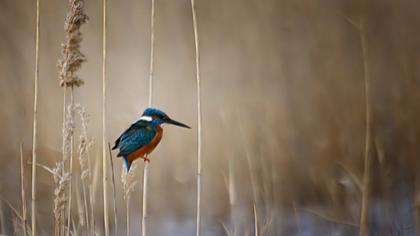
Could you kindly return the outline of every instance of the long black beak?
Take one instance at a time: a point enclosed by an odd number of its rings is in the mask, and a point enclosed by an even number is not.
[[[167,118],[166,120],[165,118],[165,123],[166,123],[182,127],[191,129],[192,128],[187,125],[177,121],[170,119],[172,118]]]

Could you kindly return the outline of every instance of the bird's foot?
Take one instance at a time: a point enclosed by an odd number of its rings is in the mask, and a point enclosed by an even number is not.
[[[150,159],[146,156],[144,157],[143,158],[144,162],[146,162],[150,163]]]

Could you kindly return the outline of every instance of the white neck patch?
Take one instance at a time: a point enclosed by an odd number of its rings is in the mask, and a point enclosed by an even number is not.
[[[154,119],[150,116],[143,116],[139,119],[141,120],[149,122],[150,122]]]

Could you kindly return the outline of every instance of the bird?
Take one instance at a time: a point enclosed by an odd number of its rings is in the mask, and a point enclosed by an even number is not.
[[[146,162],[150,162],[148,155],[154,150],[161,140],[163,135],[163,131],[162,124],[170,124],[190,129],[192,128],[187,125],[172,119],[164,112],[156,108],[146,108],[139,119],[132,123],[119,137],[115,142],[112,150],[119,149],[117,157],[122,157],[127,171],[128,172],[134,160],[141,158]]]

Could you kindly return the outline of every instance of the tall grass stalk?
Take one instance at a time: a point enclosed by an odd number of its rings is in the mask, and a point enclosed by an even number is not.
[[[103,17],[102,34],[103,32],[102,39],[102,165],[102,173],[103,191],[104,225],[104,230],[105,236],[109,236],[108,204],[107,181],[107,175],[106,142],[106,75],[107,49],[106,45],[107,41],[107,0],[103,0]]]
[[[88,186],[91,182],[91,171],[89,163],[89,159],[88,155],[90,149],[93,144],[93,140],[88,137],[88,131],[87,133],[88,125],[88,116],[85,108],[77,104],[76,109],[80,117],[81,123],[81,128],[78,147],[78,156],[80,167],[81,173],[80,177],[82,182],[81,184],[83,195],[83,206],[84,216],[86,219],[86,228],[88,233],[90,229],[90,224],[88,203],[87,190]]]
[[[125,169],[124,165],[121,174],[122,186],[123,188],[124,198],[126,201],[126,226],[127,236],[131,235],[130,234],[130,210],[129,206],[131,193],[134,191],[134,188],[137,182],[135,180],[135,170],[137,169],[137,165],[138,164],[134,163],[133,164],[130,171],[129,172]]]
[[[143,195],[142,206],[143,204],[142,213],[142,236],[146,236],[146,228],[147,210],[147,196],[148,184],[147,186],[148,180],[148,175],[149,163],[147,162],[145,162],[144,170],[143,183]]]
[[[65,163],[66,159],[66,152],[65,145],[66,147],[65,138],[65,130],[67,118],[66,113],[67,115],[67,88],[65,85],[63,88],[63,104],[62,125],[62,162]],[[64,175],[65,171],[65,168],[62,168],[62,172],[61,175]],[[64,221],[64,214],[65,213],[61,214],[63,218],[62,221]]]
[[[364,236],[368,235],[368,211],[369,207],[370,195],[371,176],[370,172],[371,166],[371,144],[372,139],[371,134],[372,130],[372,126],[370,92],[370,83],[368,61],[367,41],[366,40],[365,23],[363,19],[360,19],[359,32],[361,45],[362,49],[363,63],[363,74],[365,86],[365,115],[366,113],[365,122],[366,122],[365,127],[366,130],[365,137],[364,169],[363,181],[362,202],[360,220],[360,236]]]
[[[116,189],[115,180],[114,167],[112,153],[111,149],[111,145],[108,141],[108,147],[109,155],[111,166],[111,174],[112,182],[113,200],[114,219],[114,225],[115,223],[114,230],[114,235],[117,236],[118,234],[118,226],[117,215],[116,196]]]
[[[369,234],[368,221],[368,211],[369,207],[370,195],[371,173],[370,174],[372,157],[371,158],[372,132],[372,116],[371,111],[370,88],[370,73],[368,63],[368,48],[366,36],[366,24],[364,18],[360,17],[358,23],[347,17],[348,22],[355,27],[359,34],[360,44],[361,49],[362,53],[363,69],[364,89],[365,95],[365,139],[364,162],[364,166],[363,179],[361,184],[362,194],[362,201],[360,213],[360,219],[359,223],[360,227],[359,236],[365,236]]]
[[[27,220],[26,197],[25,190],[25,183],[24,172],[25,172],[23,156],[23,144],[20,144],[19,151],[20,149],[20,162],[21,182],[21,195],[22,215],[22,223],[21,221],[23,235],[26,236],[27,236],[27,232],[26,228]]]
[[[197,192],[196,213],[196,236],[200,235],[201,211],[201,174],[202,168],[201,164],[202,158],[202,129],[201,125],[202,121],[201,102],[201,95],[200,72],[200,54],[199,49],[198,28],[196,12],[195,0],[191,0],[191,6],[193,21],[194,36],[195,46],[195,58],[196,74],[197,96],[197,121],[198,119],[197,136],[198,141],[197,143],[198,147],[197,148],[197,176],[196,174],[197,180]]]
[[[40,16],[39,12],[40,6],[40,0],[36,0],[36,19],[35,42],[35,62],[34,85],[34,92],[33,115],[33,128],[32,151],[32,180],[31,199],[32,204],[31,207],[31,221],[32,219],[31,227],[32,235],[35,236],[37,231],[36,224],[36,172],[37,152],[36,148],[37,142],[37,120],[38,98],[38,90],[39,68],[39,45],[40,23]]]
[[[259,223],[257,210],[255,202],[253,204],[254,221],[254,234],[255,236],[259,236],[260,235],[259,230]]]
[[[66,107],[66,89],[70,86],[70,104],[68,110],[68,114],[63,114],[63,123],[65,124],[63,128],[63,158],[62,163],[57,163],[56,169],[61,172],[57,174],[62,176],[63,180],[60,177],[55,183],[62,186],[56,186],[56,190],[61,188],[65,185],[62,181],[68,182],[68,198],[62,195],[66,193],[62,193],[58,194],[64,199],[60,199],[60,203],[67,201],[67,228],[66,235],[69,236],[71,227],[72,191],[72,185],[71,176],[73,171],[74,141],[74,113],[75,109],[74,102],[74,87],[80,87],[84,82],[77,76],[76,72],[80,69],[81,65],[85,60],[85,56],[80,51],[80,44],[82,40],[80,29],[81,25],[85,23],[88,19],[87,15],[84,12],[84,0],[69,0],[68,9],[64,24],[65,28],[66,40],[62,45],[62,58],[58,61],[58,65],[60,82],[60,86],[64,87],[63,102],[63,106]],[[55,212],[56,217],[60,217],[64,219],[59,220],[56,219],[56,223],[60,223],[65,219],[65,215],[57,212]],[[65,168],[65,161],[69,158],[69,172],[66,173]],[[61,210],[65,211],[66,208],[56,205],[55,210]],[[63,235],[64,225],[62,225],[59,233]],[[67,180],[67,173],[69,179]]]
[[[77,217],[78,221],[77,228],[79,229],[80,226],[84,226],[86,222],[85,216],[84,205],[82,198],[82,194],[80,190],[80,189],[84,188],[82,186],[82,184],[76,176],[75,181],[75,193],[76,199],[77,213]],[[74,175],[73,179],[75,177]]]
[[[72,183],[71,178],[68,184],[68,196],[67,217],[67,236],[70,236],[71,221],[72,217],[71,218],[72,200]],[[71,133],[70,134],[70,147],[69,164],[69,168],[70,178],[72,177],[73,171],[73,165],[74,145],[74,125],[73,123],[73,128]],[[70,91],[70,107],[71,107],[69,115],[74,122],[74,91],[73,86],[71,86]]]
[[[95,229],[96,230],[95,208],[96,203],[95,200],[97,198],[96,194],[98,193],[97,189],[100,184],[101,163],[102,161],[99,155],[96,155],[96,158],[94,163],[92,164],[94,165],[92,171],[92,181],[89,186],[89,193],[90,205],[91,225],[91,235],[96,235]],[[92,165],[90,161],[90,158],[88,159],[88,163],[91,167]]]
[[[155,20],[155,0],[151,0],[151,29],[150,52],[149,85],[149,97],[148,106],[150,107],[152,106],[153,92],[153,88],[154,66],[154,32],[155,28],[154,24]],[[142,236],[146,236],[147,228],[146,224],[147,216],[147,198],[148,184],[149,168],[149,164],[146,160],[144,167],[143,178],[143,184],[142,207]]]

